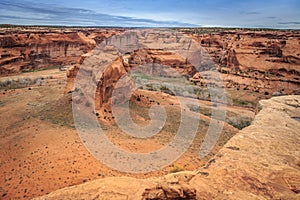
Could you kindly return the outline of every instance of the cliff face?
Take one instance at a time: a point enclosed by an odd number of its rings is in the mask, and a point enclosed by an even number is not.
[[[160,178],[138,179],[126,177],[106,178],[59,190],[37,199],[71,199],[75,198],[90,199],[116,198],[119,199],[299,199],[299,193],[300,189],[299,180],[300,180],[299,155],[300,150],[298,142],[300,138],[299,132],[300,128],[299,118],[300,114],[300,96],[283,96],[281,97],[275,97],[269,100],[264,100],[260,102],[260,111],[255,118],[252,125],[242,130],[229,141],[207,165],[193,172],[182,172],[165,176]]]
[[[47,67],[69,65],[77,63],[81,56],[82,55],[92,50],[96,45],[96,44],[101,42],[106,38],[111,37],[112,35],[120,33],[123,30],[111,29],[108,30],[104,29],[87,29],[83,30],[71,29],[44,29],[40,28],[35,30],[3,29],[0,30],[0,75],[5,75],[35,69],[39,69]]]
[[[110,65],[105,71],[98,87],[97,93],[101,96],[100,105],[104,104],[109,102],[115,84],[119,79],[119,78],[132,69],[138,68],[136,70],[143,74],[150,74],[154,76],[171,76],[170,68],[163,68],[159,66],[170,66],[178,72],[178,75],[186,76],[190,76],[196,73],[195,68],[190,64],[186,63],[185,59],[177,55],[171,54],[173,53],[158,50],[146,49],[139,49],[129,54],[119,58]],[[138,66],[148,65],[143,67]],[[132,84],[129,81],[128,84]],[[126,85],[123,86],[126,87]]]
[[[268,95],[273,93],[286,94],[299,94],[300,91],[299,86],[300,82],[299,78],[300,74],[300,50],[299,46],[300,42],[300,33],[297,31],[249,31],[228,31],[214,34],[188,34],[193,38],[206,50],[214,61],[219,72],[221,72],[226,87],[241,90],[247,90]],[[191,80],[203,85],[210,80],[204,80],[199,73]]]
[[[273,31],[267,32],[263,31],[259,32],[233,31],[228,31],[215,34],[193,34],[194,39],[198,41],[203,47],[205,47],[210,54],[218,64],[222,67],[236,67],[236,69],[247,70],[247,69],[264,71],[280,69],[290,65],[290,71],[297,68],[295,66],[300,64],[300,60],[299,56],[300,51],[298,47],[300,40],[300,33],[296,31],[285,31],[281,32],[277,31]],[[265,65],[258,65],[262,63]],[[255,60],[254,64],[251,63]]]

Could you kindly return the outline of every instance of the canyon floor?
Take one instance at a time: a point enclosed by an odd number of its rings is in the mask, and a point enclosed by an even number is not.
[[[64,95],[65,85],[65,72],[57,69],[51,69],[34,72],[30,72],[8,77],[2,77],[0,81],[5,82],[8,78],[12,80],[21,80],[26,79],[31,80],[40,79],[41,82],[26,86],[22,85],[11,88],[2,88],[0,96],[1,131],[0,176],[0,185],[1,199],[20,198],[28,199],[47,194],[58,189],[79,184],[100,178],[120,176],[128,176],[138,178],[146,178],[160,176],[175,172],[186,170],[194,170],[206,164],[232,136],[237,133],[238,129],[226,123],[216,146],[210,154],[202,160],[196,158],[209,124],[211,102],[199,100],[199,105],[203,112],[200,116],[200,124],[194,141],[186,153],[174,163],[160,170],[149,173],[139,174],[122,173],[111,169],[94,158],[83,145],[74,125],[72,113],[71,94]],[[159,102],[165,107],[170,118],[162,132],[155,137],[147,139],[137,139],[130,137],[113,125],[104,125],[105,133],[113,143],[123,149],[134,152],[148,152],[160,148],[170,141],[176,132],[176,124],[180,124],[178,120],[180,115],[179,105],[175,98],[165,93],[150,91],[140,91],[140,95],[143,97],[141,101],[135,101],[131,106],[133,119],[138,123],[147,123],[148,109],[143,102],[143,99],[152,99],[152,102]],[[227,112],[231,115],[241,119],[245,118],[248,123],[252,120],[254,113],[251,109],[235,106],[227,106]],[[196,112],[191,109],[191,113]]]
[[[299,199],[300,178],[299,155],[299,132],[300,100],[299,96],[284,96],[282,97],[275,97],[269,100],[260,101],[260,111],[256,116],[252,124],[235,135],[204,167],[200,167],[198,170],[181,172],[160,177],[144,179],[138,179],[127,177],[117,177],[100,179],[83,184],[59,190],[37,199],[73,199],[79,197],[83,199],[204,199],[277,199],[294,200]]]

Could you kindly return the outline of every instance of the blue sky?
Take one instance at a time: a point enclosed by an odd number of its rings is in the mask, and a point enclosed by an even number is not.
[[[300,0],[201,0],[62,0],[27,0],[23,1],[19,0],[0,0],[0,24],[7,24],[44,25],[71,25],[94,26],[101,26],[158,27],[189,26],[198,26],[253,27],[288,28],[300,28]]]

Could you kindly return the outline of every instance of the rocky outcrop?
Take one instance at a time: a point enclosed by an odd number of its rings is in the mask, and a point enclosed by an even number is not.
[[[295,199],[299,199],[300,189],[299,181],[300,177],[299,156],[300,150],[298,142],[300,138],[299,132],[300,128],[299,117],[300,119],[300,96],[283,96],[281,97],[275,97],[269,100],[264,100],[260,102],[260,111],[255,118],[252,125],[242,130],[236,135],[220,150],[218,154],[203,167],[193,172],[182,172],[168,175],[160,178],[138,179],[126,177],[106,178],[59,190],[37,199],[101,199],[105,198],[124,199]]]
[[[199,169],[199,173],[209,173],[207,177],[195,176],[189,183],[197,189],[197,195],[201,200],[201,196],[208,196],[214,199],[299,199],[299,183],[300,177],[299,158],[300,148],[297,142],[300,138],[299,129],[300,131],[300,124],[296,117],[300,116],[300,96],[284,96],[260,101],[259,106],[259,112],[250,126],[242,130],[235,136],[224,146],[210,163],[212,163],[203,169]]]
[[[96,44],[101,42],[105,39],[123,31],[120,29],[75,29],[68,28],[62,29],[48,28],[50,29],[37,28],[33,30],[29,29],[6,29],[2,28],[0,31],[0,76],[36,69],[40,69],[48,67],[71,65],[77,63],[82,55],[92,50],[96,45]]]
[[[139,49],[125,56],[126,58],[125,64],[126,64],[131,68],[133,68],[141,66],[148,64],[153,64],[148,68],[144,67],[143,66],[141,70],[147,70],[147,72],[143,71],[140,71],[143,73],[152,74],[155,76],[169,76],[172,74],[167,71],[162,71],[164,70],[168,70],[168,68],[166,68],[162,70],[162,67],[156,67],[156,64],[160,65],[169,66],[177,71],[179,75],[186,76],[191,76],[195,74],[196,70],[193,65],[190,64],[187,60],[182,57],[171,52],[168,52],[163,50],[143,49]]]
[[[252,92],[259,93],[258,96],[269,97],[274,93],[287,94],[299,94],[300,90],[299,86],[300,82],[299,78],[300,74],[300,51],[299,47],[300,41],[300,35],[299,31],[224,31],[224,32],[205,34],[187,34],[197,40],[202,47],[206,49],[209,54],[216,64],[218,71],[222,73],[222,77],[227,88],[233,88],[239,90],[248,90]],[[203,78],[199,73],[191,80],[200,85],[205,85],[212,81]]]

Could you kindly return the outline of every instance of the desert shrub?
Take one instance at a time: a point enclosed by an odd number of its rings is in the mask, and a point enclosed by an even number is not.
[[[1,87],[8,87],[10,85],[10,81],[7,79],[8,80],[1,81],[0,84]]]
[[[200,112],[200,107],[196,105],[188,105],[188,106],[191,112],[192,111],[198,113]]]
[[[250,125],[251,125],[252,120],[253,119],[249,118],[238,119],[234,117],[229,117],[231,118],[227,118],[226,121],[227,123],[240,130]]]
[[[39,77],[36,81],[36,83],[39,87],[40,86],[43,84],[43,80],[40,78]]]
[[[172,169],[170,169],[169,173],[176,173],[181,171],[185,171],[186,170],[182,167],[175,165],[174,165]]]
[[[241,106],[247,106],[254,107],[253,103],[252,102],[240,99],[234,99],[232,100],[234,105]]]
[[[86,107],[90,107],[91,105],[91,103],[87,101],[85,104]]]
[[[166,87],[167,86],[162,85],[160,87],[161,92],[162,91],[170,90]]]
[[[3,88],[8,88],[12,89],[26,87],[30,85],[31,83],[32,85],[32,80],[29,78],[19,78],[15,80],[11,79],[8,79],[0,82],[0,86]]]
[[[213,102],[212,105],[212,107],[217,107],[218,104],[215,102]]]

